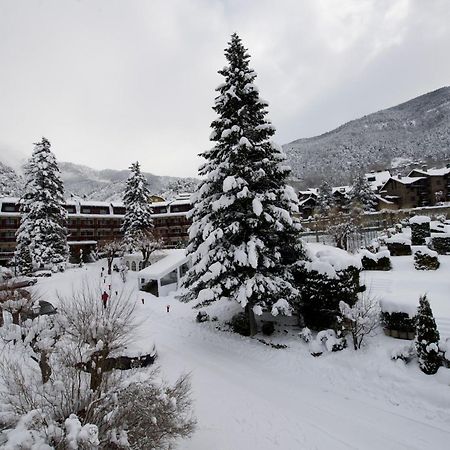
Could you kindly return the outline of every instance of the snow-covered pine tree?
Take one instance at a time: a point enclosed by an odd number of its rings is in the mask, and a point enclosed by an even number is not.
[[[29,259],[25,247],[28,247],[32,262],[36,267],[51,266],[66,262],[69,254],[66,225],[67,219],[67,212],[63,206],[64,200],[64,189],[56,159],[50,148],[50,143],[44,136],[40,142],[35,144],[33,153],[25,167],[25,173],[26,179],[25,192],[20,201],[21,222],[16,234],[17,245],[16,256],[20,270],[28,270]]]
[[[358,174],[353,181],[352,188],[349,194],[350,200],[353,204],[358,204],[365,211],[376,211],[377,202],[377,198],[375,193],[372,189],[369,182],[363,174]]]
[[[430,305],[426,295],[420,297],[419,302],[418,313],[416,319],[416,348],[420,369],[426,374],[435,374],[440,366],[441,364],[441,360],[438,346],[440,337]]]
[[[220,299],[236,300],[246,310],[251,326],[251,335],[257,331],[254,313],[261,314],[263,310],[271,311],[273,315],[290,313],[290,303],[297,292],[290,282],[289,265],[303,257],[303,249],[299,237],[300,223],[292,214],[298,211],[298,199],[292,188],[285,183],[291,169],[285,164],[285,156],[280,147],[270,140],[276,130],[266,118],[268,104],[259,97],[258,88],[253,84],[257,74],[248,66],[250,57],[237,34],[233,34],[225,54],[229,64],[218,72],[226,79],[216,90],[219,94],[215,101],[214,109],[219,116],[211,124],[213,130],[210,139],[215,142],[214,147],[202,154],[206,161],[199,169],[199,173],[204,179],[193,197],[194,205],[191,215],[193,223],[190,229],[190,240],[187,251],[192,261],[192,266],[183,281],[183,290],[179,298],[184,301],[196,300],[200,304],[205,305]]]
[[[152,230],[153,224],[151,213],[151,208],[149,202],[150,193],[147,181],[145,177],[141,172],[139,162],[130,165],[131,173],[127,181],[123,200],[126,208],[126,212],[124,218],[121,230],[124,234],[125,245],[131,250],[135,250],[135,241],[140,232]]]
[[[335,200],[333,196],[332,189],[331,185],[325,180],[320,186],[318,192],[319,196],[318,203],[318,211],[321,215],[325,215],[329,214],[332,209],[335,205]]]

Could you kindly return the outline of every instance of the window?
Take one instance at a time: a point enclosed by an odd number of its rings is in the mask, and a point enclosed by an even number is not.
[[[177,283],[177,270],[175,270],[171,272],[162,277],[160,281],[161,286],[169,285],[170,284]]]
[[[132,261],[131,265],[131,269],[132,271],[136,271],[136,262],[134,261]]]
[[[3,204],[2,209],[3,212],[14,212],[18,211],[18,206],[17,204],[17,208],[15,204]]]

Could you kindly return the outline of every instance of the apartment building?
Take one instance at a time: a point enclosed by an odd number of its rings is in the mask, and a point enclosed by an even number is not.
[[[81,249],[84,258],[99,244],[106,241],[123,237],[120,230],[125,212],[125,208],[122,202],[105,202],[77,199],[71,199],[66,202],[64,206],[68,214],[67,222],[68,236],[68,242],[72,256],[79,257]],[[191,223],[186,214],[191,209],[190,194],[186,193],[179,196],[174,200],[169,202],[161,201],[151,203],[155,228],[154,233],[164,241],[165,247],[170,248],[185,245],[188,238],[188,229]],[[20,224],[19,198],[0,197],[0,262],[4,263],[12,258],[15,247],[15,234]]]

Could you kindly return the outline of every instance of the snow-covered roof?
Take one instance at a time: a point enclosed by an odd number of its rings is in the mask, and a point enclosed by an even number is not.
[[[15,203],[19,202],[20,198],[16,197],[1,197],[0,199],[0,203]]]
[[[171,272],[188,261],[188,258],[184,249],[168,249],[170,250],[165,250],[166,256],[161,259],[153,264],[145,268],[138,272],[138,276],[141,278],[152,279],[158,279]]]
[[[97,243],[97,241],[95,240],[84,240],[76,241],[68,240],[67,242],[69,246],[72,245],[96,245]]]
[[[386,196],[385,198],[379,195],[375,195],[375,196],[380,202],[388,204],[393,204],[395,203],[389,200],[388,199],[388,198],[392,198],[392,196]],[[399,197],[394,197],[397,198]]]
[[[365,177],[370,184],[372,189],[375,190],[382,186],[388,181],[391,176],[390,172],[387,170],[383,171],[380,171],[368,173],[365,174]]]
[[[337,187],[332,187],[332,192],[333,194],[337,192],[339,193],[343,193],[344,194],[350,192],[351,188],[351,186],[339,186]]]
[[[79,204],[82,206],[102,207],[106,207],[109,208],[111,204],[110,202],[104,201],[87,200],[84,199],[79,201]]]
[[[400,176],[392,176],[390,179],[403,184],[412,184],[420,180],[424,179],[424,177],[418,177]],[[389,180],[383,185],[384,188],[384,186]]]
[[[442,176],[446,175],[450,173],[450,168],[444,167],[446,168],[434,168],[425,170],[421,169],[413,169],[410,173],[409,175],[414,172],[425,175],[426,176]]]

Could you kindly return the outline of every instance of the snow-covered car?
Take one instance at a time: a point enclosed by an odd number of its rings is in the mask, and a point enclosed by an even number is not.
[[[17,289],[25,287],[33,286],[37,283],[37,279],[32,277],[25,276],[21,276],[19,277],[15,277],[8,280],[7,285],[9,289]]]
[[[36,277],[40,278],[43,277],[51,277],[52,275],[52,271],[48,270],[39,270],[35,272],[34,271],[33,276]]]

